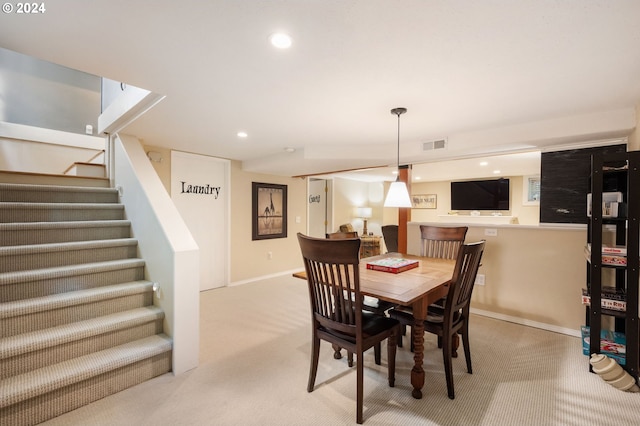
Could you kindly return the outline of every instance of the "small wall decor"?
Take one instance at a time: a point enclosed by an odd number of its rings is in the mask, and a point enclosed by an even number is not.
[[[437,209],[437,194],[415,194],[411,195],[412,203],[412,208],[423,209]]]
[[[287,185],[252,182],[252,240],[257,240],[279,238],[287,238]]]

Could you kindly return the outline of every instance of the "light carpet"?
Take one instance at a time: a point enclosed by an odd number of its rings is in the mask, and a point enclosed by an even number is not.
[[[334,360],[330,345],[323,341],[315,391],[306,392],[310,355],[310,316],[306,283],[289,275],[238,286],[201,292],[200,367],[177,377],[167,374],[43,423],[47,425],[344,425],[355,424],[355,368],[347,367],[346,358]],[[382,366],[375,366],[372,350],[365,355],[364,425],[487,425],[564,425],[640,425],[640,395],[617,390],[588,371],[588,358],[581,353],[581,339],[475,315],[470,322],[473,374],[467,374],[463,351],[453,365],[456,399],[448,400],[441,351],[437,348],[435,336],[426,334],[425,359],[426,382],[421,401],[411,397],[410,372],[414,360],[406,345],[398,350],[395,388],[389,388],[386,379],[386,352],[383,347]]]

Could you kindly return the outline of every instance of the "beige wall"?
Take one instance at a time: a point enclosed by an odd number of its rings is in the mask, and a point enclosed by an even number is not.
[[[231,284],[241,282],[287,271],[300,270],[303,266],[296,234],[300,232],[305,233],[307,220],[307,185],[305,179],[283,177],[243,172],[240,162],[232,161],[231,172]],[[288,210],[288,237],[284,238],[252,241],[251,215],[252,209],[252,182],[260,182],[287,185]],[[272,252],[272,259],[268,258],[268,252]]]
[[[584,324],[585,309],[581,302],[581,289],[586,286],[586,263],[584,251],[587,236],[585,227],[560,228],[556,227],[532,227],[513,225],[479,226],[469,225],[466,241],[471,242],[486,239],[486,246],[479,274],[485,274],[485,286],[475,286],[472,301],[472,309],[489,312],[492,316],[536,326],[545,325],[560,332],[578,334],[580,325]],[[409,252],[419,254],[420,240],[419,223],[413,222],[408,227]],[[486,236],[485,229],[497,230],[497,236]]]
[[[636,126],[630,135],[628,139],[628,151],[635,151],[640,150],[640,129],[638,128],[640,125],[640,104],[638,104],[635,109],[636,117]]]
[[[372,208],[372,216],[368,221],[368,231],[372,232],[376,235],[381,235],[381,227],[384,223],[384,210],[383,205],[384,201],[385,189],[383,183],[371,183],[339,178],[333,178],[333,207],[334,205],[333,219],[334,227],[333,232],[338,231],[340,224],[351,223],[356,231],[361,235],[363,227],[363,222],[362,218],[358,218],[355,211],[357,207],[368,207]]]
[[[580,325],[584,323],[585,310],[580,301],[581,289],[585,286],[586,266],[583,250],[586,240],[586,227],[564,228],[512,225],[472,225],[467,236],[468,241],[487,239],[487,244],[480,273],[485,274],[486,285],[475,287],[472,308],[497,317],[577,335]],[[302,269],[302,265],[296,236],[297,232],[306,232],[307,180],[243,172],[239,162],[233,161],[231,169],[231,284],[243,282]],[[251,241],[251,185],[253,181],[288,185],[288,238],[257,241]],[[397,209],[383,208],[385,185],[350,181],[334,178],[335,225],[348,222],[361,229],[362,222],[353,216],[354,206],[367,204],[374,209],[368,227],[380,236],[379,227],[384,224],[397,222]],[[434,222],[429,219],[447,213],[449,204],[449,182],[412,184],[412,193],[438,193],[438,208],[434,210],[412,209],[412,222],[409,227],[409,252],[419,253],[419,239],[418,222]],[[538,214],[538,207],[522,206],[521,177],[512,177],[512,197],[513,211],[521,218]],[[153,164],[166,188],[170,188],[170,150],[146,146],[145,151],[153,150],[163,154],[163,162]],[[496,237],[485,236],[486,228],[498,230]],[[268,259],[267,252],[272,252],[272,260]],[[300,223],[296,223],[296,216],[300,216]]]
[[[439,216],[448,214],[451,205],[450,194],[450,181],[441,181],[437,182],[412,183],[411,194],[437,194],[437,209],[412,209],[411,221],[422,222],[437,222],[442,220]],[[539,205],[523,205],[523,176],[510,176],[511,205],[511,210],[502,214],[516,216],[520,225],[539,225]]]
[[[257,279],[274,274],[301,269],[302,265],[296,233],[300,232],[305,233],[307,220],[306,187],[306,180],[243,172],[239,161],[231,161],[231,213],[230,234],[231,238],[230,251],[230,284]],[[252,241],[251,215],[252,207],[252,182],[261,182],[287,185],[288,207],[287,238]],[[162,162],[151,162],[166,189],[170,194],[171,182],[171,150],[148,145],[144,147],[145,152],[156,151],[162,155]],[[271,260],[267,255],[271,251]],[[298,216],[300,221],[296,222]]]

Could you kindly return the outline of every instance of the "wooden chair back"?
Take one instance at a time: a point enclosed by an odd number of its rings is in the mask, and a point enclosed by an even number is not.
[[[461,313],[463,318],[468,318],[470,302],[478,270],[480,266],[485,244],[484,240],[479,242],[464,244],[459,249],[453,276],[445,304],[445,317],[450,317],[444,320],[446,325],[447,319],[453,322],[455,316]]]
[[[359,265],[360,238],[351,238],[338,240],[313,238],[298,233],[298,238],[304,262],[309,290],[310,302],[314,321],[318,326],[337,331],[354,338],[362,333],[361,322],[362,300],[359,287]]]
[[[398,252],[398,225],[385,225],[381,227],[381,228],[384,239],[385,244],[388,252]]]
[[[457,335],[461,333],[468,373],[472,374],[472,368],[469,341],[469,316],[470,302],[474,284],[484,249],[485,241],[475,243],[463,244],[458,251],[454,272],[444,306],[444,312],[438,309],[428,313],[425,323],[425,331],[437,334],[442,343],[444,364],[448,395],[450,399],[454,399],[455,395],[452,366],[452,359],[453,353],[452,344]]]
[[[326,234],[326,238],[329,239],[347,239],[358,238],[357,230],[352,232],[338,232],[330,233]]]
[[[421,256],[437,258],[452,259],[457,259],[459,249],[464,243],[468,227],[445,227],[422,225],[420,226],[421,236]]]

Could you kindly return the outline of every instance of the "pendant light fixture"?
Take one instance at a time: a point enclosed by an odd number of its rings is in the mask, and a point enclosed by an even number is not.
[[[408,208],[412,207],[410,197],[405,182],[400,181],[399,170],[399,160],[400,138],[400,115],[408,111],[406,108],[399,107],[391,110],[391,113],[397,115],[398,119],[398,132],[397,155],[397,169],[398,175],[395,182],[391,183],[387,196],[384,203],[384,207],[397,207]]]

